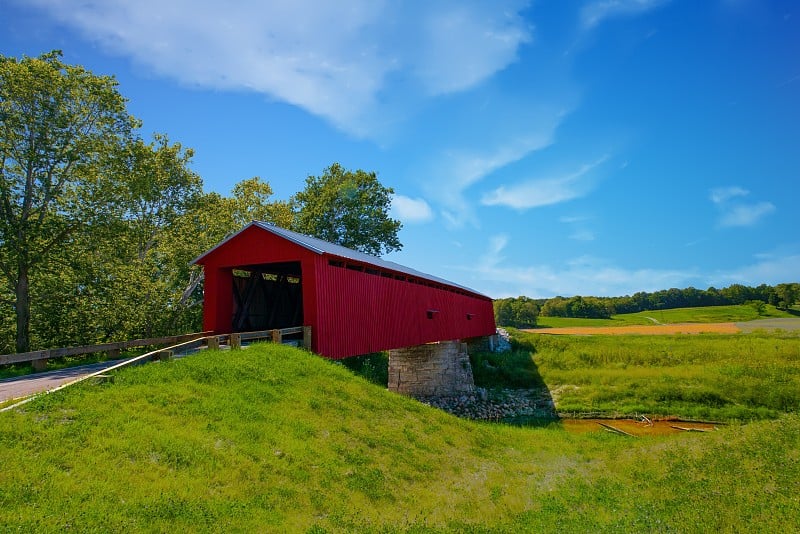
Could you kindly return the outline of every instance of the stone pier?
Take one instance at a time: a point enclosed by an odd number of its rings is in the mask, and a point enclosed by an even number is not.
[[[466,344],[456,340],[452,340],[392,350],[389,351],[388,390],[417,398],[424,397],[445,397],[474,394],[476,390]]]

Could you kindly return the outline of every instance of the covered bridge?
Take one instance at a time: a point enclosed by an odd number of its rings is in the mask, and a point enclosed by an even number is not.
[[[254,221],[195,260],[205,270],[204,330],[223,333],[303,326],[311,326],[313,351],[329,358],[337,359],[380,351],[421,345],[432,342],[492,336],[495,332],[492,301],[489,297],[462,286],[377,257],[278,227],[268,223]]]

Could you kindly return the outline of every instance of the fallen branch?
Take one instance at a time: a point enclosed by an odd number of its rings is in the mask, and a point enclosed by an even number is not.
[[[671,428],[683,431],[690,432],[709,432],[713,431],[710,429],[694,428],[686,427],[682,427],[673,425],[669,425],[671,426]]]
[[[599,425],[612,432],[627,436],[636,438],[637,436],[634,435],[617,428],[607,424],[600,422],[598,422]]]

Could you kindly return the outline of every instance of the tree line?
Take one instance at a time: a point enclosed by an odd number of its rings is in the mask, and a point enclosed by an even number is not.
[[[537,316],[581,318],[610,318],[612,315],[679,308],[726,305],[738,305],[751,303],[764,305],[769,304],[781,309],[788,309],[800,300],[800,283],[783,283],[773,286],[764,284],[754,287],[736,284],[720,289],[712,287],[702,290],[691,287],[680,289],[674,288],[652,292],[638,292],[630,296],[612,297],[575,296],[571,297],[558,296],[550,299],[533,299],[525,297],[498,299],[494,301],[495,317],[498,324],[519,327],[535,326]]]
[[[261,220],[378,256],[402,247],[397,235],[402,224],[388,216],[393,189],[382,186],[375,172],[351,171],[334,162],[318,176],[306,176],[303,189],[288,199],[274,199],[271,184],[257,176],[237,182],[228,196],[204,191],[202,178],[190,168],[194,151],[160,133],[145,141],[140,135],[141,121],[129,114],[114,76],[98,76],[81,66],[64,64],[60,50],[34,57],[0,57],[0,277],[0,353],[185,333],[201,329],[203,275],[191,261],[252,220]]]

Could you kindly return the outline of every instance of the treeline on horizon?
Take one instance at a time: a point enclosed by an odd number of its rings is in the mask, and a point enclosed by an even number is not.
[[[703,290],[690,287],[683,289],[674,288],[652,292],[638,292],[632,295],[613,297],[578,296],[568,297],[558,296],[548,299],[535,299],[523,296],[499,299],[494,300],[495,319],[498,324],[517,327],[526,327],[535,326],[538,316],[578,318],[609,318],[613,315],[667,309],[759,303],[772,305],[780,309],[788,309],[800,300],[800,283],[784,283],[773,286],[764,284],[754,287],[738,284],[733,284],[725,288],[719,289],[713,287]]]

